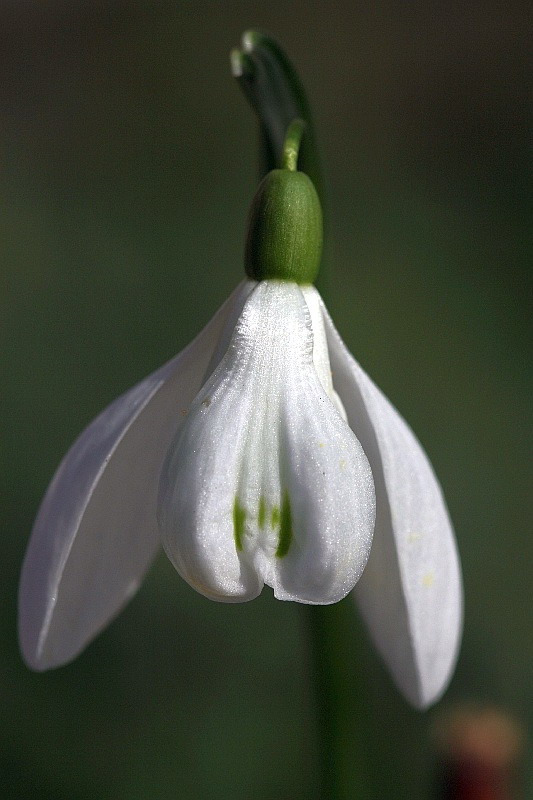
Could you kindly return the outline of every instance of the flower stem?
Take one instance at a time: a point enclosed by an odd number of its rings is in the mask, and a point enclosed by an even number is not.
[[[306,130],[299,158],[299,169],[310,176],[323,206],[324,204],[323,180],[315,138],[311,111],[303,85],[296,70],[283,50],[274,38],[263,32],[249,30],[242,35],[242,47],[231,51],[231,69],[245,96],[258,117],[260,129],[262,156],[262,173],[265,174],[279,165],[287,129],[294,119],[299,118],[305,122]]]
[[[363,762],[358,731],[362,714],[361,704],[355,681],[357,658],[353,632],[353,611],[349,599],[329,606],[303,606],[309,635],[318,735],[321,787],[320,800],[358,800],[365,797],[363,774]]]
[[[282,168],[293,172],[297,170],[300,147],[305,128],[305,122],[300,119],[296,119],[289,126],[284,140],[281,163]]]

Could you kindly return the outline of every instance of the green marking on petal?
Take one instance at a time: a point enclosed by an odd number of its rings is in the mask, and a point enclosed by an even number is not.
[[[261,496],[259,501],[258,518],[258,524],[260,528],[264,527],[266,520],[266,504],[265,500],[263,496]]]
[[[271,525],[274,529],[275,528],[279,525],[280,521],[280,510],[278,506],[273,506],[271,513]]]
[[[240,504],[237,495],[234,500],[233,513],[234,535],[236,547],[237,551],[242,551],[243,547],[244,527],[245,523],[246,511]]]
[[[291,516],[290,501],[288,492],[285,492],[283,499],[281,510],[279,542],[276,552],[276,556],[279,558],[283,558],[289,551],[292,540],[292,521]]]

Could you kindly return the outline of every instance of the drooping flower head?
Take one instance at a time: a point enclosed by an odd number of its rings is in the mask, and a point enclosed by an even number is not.
[[[279,599],[315,604],[335,603],[352,591],[377,646],[400,688],[416,706],[425,706],[437,698],[448,681],[456,656],[461,626],[462,600],[460,573],[454,537],[440,489],[424,451],[404,421],[348,353],[312,283],[320,261],[322,222],[319,200],[308,176],[297,171],[293,129],[288,137],[283,168],[269,173],[261,184],[251,207],[245,260],[247,277],[190,346],[116,401],[85,430],[63,460],[45,496],[34,527],[21,578],[19,627],[22,651],[28,664],[37,670],[54,667],[73,659],[134,594],[161,543],[179,574],[204,596],[226,603],[254,599],[267,583]]]

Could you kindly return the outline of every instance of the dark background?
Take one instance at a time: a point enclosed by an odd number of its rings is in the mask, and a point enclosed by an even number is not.
[[[257,182],[256,124],[229,72],[228,52],[248,26],[276,34],[300,71],[312,103],[329,187],[330,311],[352,352],[410,422],[429,452],[446,494],[462,554],[466,595],[465,637],[457,672],[445,699],[426,715],[411,710],[394,690],[354,613],[352,670],[361,695],[360,741],[353,741],[362,798],[427,798],[434,762],[430,730],[445,710],[468,700],[504,707],[526,727],[533,725],[533,638],[530,434],[530,217],[529,190],[530,124],[526,41],[528,5],[515,2],[223,2],[4,2],[0,9],[0,241],[2,549],[0,686],[2,797],[64,800],[169,798],[315,800],[317,774],[310,669],[301,607],[274,601],[269,592],[247,606],[218,606],[191,591],[162,556],[126,612],[73,664],[49,673],[34,675],[21,662],[16,641],[16,592],[21,560],[40,499],[59,460],[84,425],[109,401],[182,348],[202,327],[241,277],[246,212]],[[524,783],[533,793],[533,764],[524,764]]]

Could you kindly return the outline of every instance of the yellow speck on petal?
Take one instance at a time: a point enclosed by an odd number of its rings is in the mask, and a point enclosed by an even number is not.
[[[324,448],[325,447],[325,443],[323,442],[319,442],[318,445],[320,448]]]
[[[345,469],[346,467],[346,461],[345,459],[341,459],[339,463],[339,467],[342,469]]]
[[[435,578],[433,572],[428,572],[423,576],[422,581],[423,586],[429,588],[433,586]]]
[[[412,532],[408,535],[407,539],[409,543],[413,543],[418,541],[422,539],[422,533],[418,532]]]

